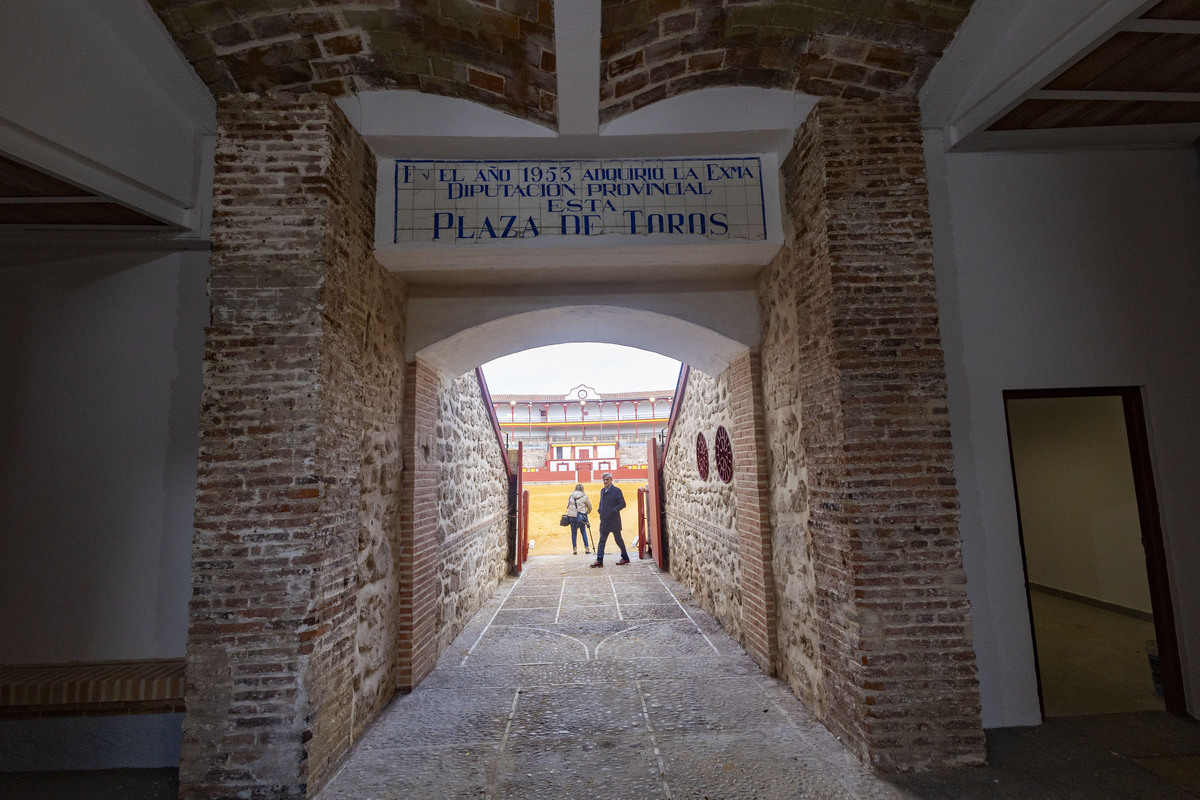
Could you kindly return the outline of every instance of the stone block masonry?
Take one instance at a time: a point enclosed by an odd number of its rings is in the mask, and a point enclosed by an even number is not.
[[[399,681],[400,594],[399,565],[401,541],[401,475],[403,463],[402,425],[406,374],[404,331],[405,305],[402,285],[385,270],[371,270],[365,283],[362,307],[366,314],[352,317],[362,326],[353,328],[363,341],[361,391],[361,444],[358,571],[354,740],[390,700]]]
[[[397,684],[396,535],[399,519],[400,420],[404,387],[404,288],[372,258],[375,160],[328,97],[313,95],[223,97],[219,105],[210,294],[212,317],[207,333],[187,662],[187,711],[180,771],[181,797],[301,798],[316,791]]]
[[[443,375],[440,383],[435,455],[437,462],[437,574],[436,656],[445,650],[508,574],[508,477],[477,376],[472,372],[454,379]]]
[[[879,770],[907,770],[983,762],[984,754],[974,656],[962,561],[932,262],[932,252],[919,110],[912,100],[860,102],[821,101],[800,131],[784,168],[785,196],[796,235],[761,275],[763,398],[771,490],[769,504],[781,674],[851,750]]]
[[[401,604],[398,688],[411,689],[433,670],[436,660],[472,616],[492,594],[508,571],[508,477],[478,380],[473,372],[454,379],[417,358],[408,368],[406,411],[404,434],[405,469],[402,476],[402,529],[408,533],[400,550]]]
[[[706,479],[699,475],[696,460],[697,434],[703,434],[712,461],[712,444],[718,426],[733,427],[730,405],[729,371],[714,377],[693,369],[689,371],[688,380],[663,466],[663,489],[672,576],[691,591],[702,608],[713,616],[732,637],[741,641],[744,636],[742,620],[743,611],[742,562],[738,539],[738,509],[735,496],[735,484],[722,482],[712,467]]]
[[[671,573],[694,593],[699,602],[737,639],[767,674],[774,674],[776,651],[775,603],[770,568],[770,538],[765,507],[767,492],[757,353],[745,352],[723,374],[715,378],[694,370],[690,371],[663,468]],[[727,483],[719,476],[715,463],[714,444],[718,428],[723,426],[731,437],[734,453],[732,479]],[[697,435],[703,435],[710,465],[707,477],[698,470]]]

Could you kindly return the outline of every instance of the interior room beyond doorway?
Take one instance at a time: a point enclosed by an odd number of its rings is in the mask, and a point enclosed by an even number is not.
[[[1043,714],[1049,717],[1164,709],[1163,686],[1138,505],[1123,398],[1120,394],[1078,396],[1006,397],[1009,434]]]

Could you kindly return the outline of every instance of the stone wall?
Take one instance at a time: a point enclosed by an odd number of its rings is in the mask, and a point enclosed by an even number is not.
[[[357,667],[355,679],[356,699],[354,739],[394,694],[398,676],[397,649],[399,630],[399,590],[398,553],[400,545],[400,522],[401,430],[406,372],[404,353],[404,299],[402,287],[389,272],[372,272],[365,295],[367,314],[359,317],[364,348],[362,360],[362,451],[360,503],[359,515]]]
[[[473,615],[491,595],[508,571],[508,481],[502,454],[474,371],[452,380],[443,376],[439,390],[435,453],[437,464],[437,522],[436,527],[438,579],[436,627],[437,657],[449,645]]]
[[[672,575],[691,591],[704,610],[713,615],[730,635],[739,639],[743,637],[741,560],[737,530],[737,508],[733,483],[724,483],[718,475],[711,453],[718,425],[732,430],[733,422],[730,407],[729,370],[715,378],[691,369],[683,399],[677,414],[672,440],[663,465],[663,504],[666,510],[666,528],[669,537],[670,569]],[[702,479],[698,471],[696,450],[697,434],[703,434],[707,443],[710,465],[708,478]]]
[[[816,284],[816,278],[796,266],[805,263],[825,263],[828,258],[823,231],[822,170],[802,168],[815,157],[810,136],[797,140],[784,168],[787,209],[797,230],[794,239],[758,277],[763,330],[760,347],[763,369],[763,400],[769,462],[770,487],[768,511],[773,540],[773,570],[778,611],[779,671],[797,696],[820,717],[825,715],[827,688],[825,681],[814,543],[809,527],[808,469],[805,437],[821,429],[831,438],[836,436],[839,420],[831,412],[817,419],[817,396],[800,376],[818,361],[831,361],[832,340],[820,340],[810,329],[820,323],[829,326],[829,291]]]
[[[397,518],[398,429],[404,380],[404,288],[372,259],[375,160],[329,98],[315,95],[225,97],[219,106],[210,287],[211,319],[206,342],[187,663],[187,714],[180,771],[180,797],[299,798],[315,793],[392,690],[387,599],[396,583],[389,555]]]
[[[478,381],[473,373],[453,380],[418,358],[409,364],[404,432],[405,469],[402,475],[402,528],[406,533],[400,555],[401,592],[399,689],[412,689],[433,669],[438,656],[493,591],[508,570],[508,476]]]
[[[960,546],[935,291],[919,109],[914,101],[871,102],[821,101],[802,128],[784,165],[785,197],[796,235],[760,276],[764,424],[770,455],[770,518],[781,674],[848,747],[877,769],[904,770],[984,761],[977,682]]]
[[[775,601],[770,566],[771,542],[766,510],[766,452],[762,423],[759,358],[755,352],[747,351],[732,361],[728,370],[716,378],[689,369],[663,467],[664,504],[670,570],[741,644],[767,674],[775,674],[776,650]],[[727,481],[721,476],[716,454],[717,429],[725,428],[733,454]],[[708,462],[708,475],[702,478],[698,458],[698,434],[703,434]]]

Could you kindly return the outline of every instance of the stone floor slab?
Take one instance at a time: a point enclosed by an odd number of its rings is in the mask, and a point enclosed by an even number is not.
[[[530,558],[521,579],[504,583],[439,659],[435,670],[410,695],[395,699],[371,725],[341,771],[318,796],[319,800],[391,800],[453,797],[495,800],[674,798],[818,798],[858,800],[899,796],[899,792],[858,763],[810,716],[781,682],[768,678],[672,578],[647,562],[590,570],[575,556]]]
[[[766,736],[722,732],[706,734],[659,734],[655,739],[667,769],[666,779],[673,798],[755,798],[759,800],[793,800],[797,798],[819,798],[823,800],[855,800],[828,769],[825,763],[803,752],[802,743],[796,737]]]
[[[470,652],[467,658],[473,666],[485,664],[525,664],[587,660],[589,649],[587,645],[571,635],[554,630],[549,626],[522,626],[496,625],[487,633]]]
[[[663,620],[684,619],[685,615],[682,609],[674,603],[640,603],[626,602],[621,604],[620,609],[621,616],[627,620]]]
[[[520,609],[557,609],[560,604],[560,594],[550,594],[548,595],[515,595],[509,598],[505,605],[505,611]]]
[[[538,686],[522,689],[513,715],[510,736],[523,739],[574,736],[580,739],[595,738],[618,740],[623,736],[643,734],[646,729],[641,700],[630,684],[616,684],[593,686]]]
[[[600,621],[619,621],[617,607],[614,603],[605,605],[565,606],[560,609],[557,621],[562,624],[578,623]]]
[[[514,742],[501,760],[501,777],[497,780],[494,797],[505,800],[574,800],[583,798],[605,800],[654,800],[667,797],[657,759],[643,728],[639,735],[622,735],[600,734],[593,736]]]
[[[652,653],[654,657],[662,658],[692,656],[707,656],[720,654],[711,642],[711,638],[698,631],[687,620],[673,621],[643,621],[631,620],[627,628],[608,637],[601,645],[598,657],[615,660],[636,660]]]
[[[511,626],[544,624],[554,624],[557,614],[557,608],[542,608],[524,609],[519,608],[515,609],[502,609],[496,613],[495,623],[499,625]]]
[[[363,738],[360,750],[403,750],[407,748],[485,743],[499,744],[504,733],[509,712],[513,705],[515,690],[507,687],[461,687],[415,692],[397,699],[372,727],[370,736]]]
[[[444,747],[416,748],[399,753],[394,751],[360,750],[355,752],[331,782],[318,796],[323,800],[406,800],[451,798],[455,800],[477,800],[488,796],[488,770],[496,758],[496,749],[461,745]]]

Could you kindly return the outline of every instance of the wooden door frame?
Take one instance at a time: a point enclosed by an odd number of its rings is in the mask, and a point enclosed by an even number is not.
[[[1037,677],[1039,705],[1044,720],[1045,714],[1029,580],[1008,408],[1008,400],[1117,396],[1121,398],[1147,573],[1156,638],[1164,688],[1165,709],[1173,715],[1186,716],[1187,712],[1178,640],[1170,591],[1169,571],[1163,539],[1157,494],[1154,479],[1141,388],[1136,386],[1062,389],[1004,390],[1003,395],[1006,431],[1017,514],[1018,534]]]

